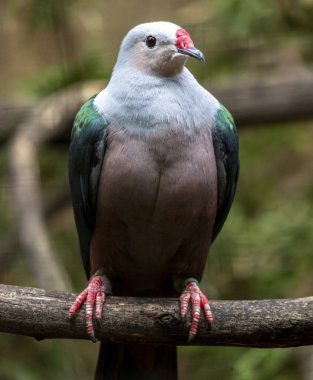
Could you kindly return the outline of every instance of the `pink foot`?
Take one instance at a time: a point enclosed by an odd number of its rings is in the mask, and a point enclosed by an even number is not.
[[[87,287],[81,292],[75,300],[69,312],[69,317],[72,319],[81,306],[85,303],[85,314],[86,330],[88,335],[93,342],[97,341],[95,334],[93,325],[92,320],[94,313],[95,308],[95,317],[100,321],[101,319],[103,306],[105,301],[105,293],[106,289],[105,284],[105,276],[95,276],[90,279]]]
[[[187,316],[188,305],[191,301],[192,309],[192,321],[190,329],[188,342],[191,342],[197,333],[200,317],[201,308],[203,309],[206,317],[207,321],[211,322],[213,321],[213,317],[209,303],[205,295],[203,294],[198,285],[197,282],[191,281],[187,282],[180,296],[180,309],[181,317],[184,318]]]

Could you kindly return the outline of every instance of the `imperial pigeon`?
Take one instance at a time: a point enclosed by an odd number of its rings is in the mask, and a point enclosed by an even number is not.
[[[82,259],[89,282],[85,290],[78,296],[70,310],[71,318],[84,303],[86,308],[85,317],[87,333],[92,341],[96,339],[92,320],[101,318],[106,295],[166,297],[180,294],[180,314],[185,317],[190,304],[192,312],[189,341],[197,334],[201,308],[210,323],[213,319],[208,300],[199,287],[209,249],[224,223],[234,198],[238,174],[238,138],[232,116],[216,98],[201,86],[184,65],[189,57],[204,61],[204,56],[194,45],[188,31],[168,21],[140,24],[128,32],[121,45],[116,64],[107,87],[84,104],[76,116],[71,137],[69,165],[69,178]],[[96,379],[153,379],[176,379],[176,347],[102,343],[96,373]]]

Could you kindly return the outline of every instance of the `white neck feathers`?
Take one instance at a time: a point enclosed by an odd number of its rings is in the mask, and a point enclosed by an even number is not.
[[[172,77],[165,77],[148,74],[133,68],[130,70],[123,67],[117,67],[114,71],[111,79],[107,88],[98,94],[94,103],[109,121],[124,128],[143,128],[148,129],[156,127],[163,127],[169,124],[175,125],[179,128],[191,129],[204,127],[208,129],[208,125],[213,125],[214,119],[219,103],[215,98],[198,83],[188,69],[184,68],[180,73]]]

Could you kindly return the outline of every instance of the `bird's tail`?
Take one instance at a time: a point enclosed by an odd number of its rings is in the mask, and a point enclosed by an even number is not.
[[[165,380],[177,380],[177,358],[175,346],[159,346],[147,345],[110,343],[106,342],[101,344],[95,377],[95,380],[156,380],[160,379]]]

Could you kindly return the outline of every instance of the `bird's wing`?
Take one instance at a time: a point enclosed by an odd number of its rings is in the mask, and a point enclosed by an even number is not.
[[[218,198],[217,213],[213,232],[212,241],[214,240],[220,231],[226,219],[233,201],[236,189],[239,170],[238,145],[238,137],[233,118],[227,109],[221,104],[217,112],[215,123],[213,130],[213,141],[217,170]]]
[[[96,202],[100,172],[106,147],[107,131],[109,123],[98,111],[94,104],[95,95],[83,105],[76,116],[72,131],[69,158],[69,177],[75,220],[79,238],[81,254],[85,270],[88,278],[90,275],[90,261],[89,252],[91,236],[95,222],[95,216]]]

